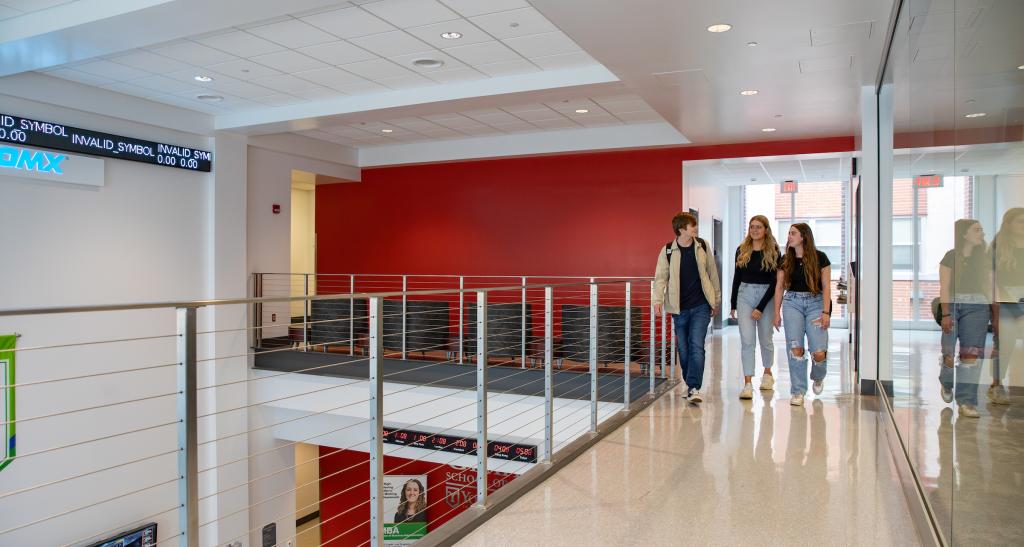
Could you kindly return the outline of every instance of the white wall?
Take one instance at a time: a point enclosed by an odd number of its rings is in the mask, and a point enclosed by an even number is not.
[[[722,185],[698,184],[687,181],[685,169],[683,169],[683,211],[694,208],[699,211],[699,223],[698,232],[701,237],[711,244],[713,236],[713,217],[723,221],[723,242],[721,251],[722,273],[722,292],[723,306],[724,310],[729,310],[729,289],[731,281],[731,274],[732,250],[728,247],[731,240],[730,225],[734,224],[729,214],[729,200],[730,196],[729,187]]]

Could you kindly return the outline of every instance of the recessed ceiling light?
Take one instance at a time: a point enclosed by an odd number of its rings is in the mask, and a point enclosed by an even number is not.
[[[417,59],[413,61],[413,65],[423,68],[438,68],[444,65],[443,61],[436,59],[426,58],[421,59]]]
[[[757,90],[744,90],[740,92],[741,95],[746,96],[751,96],[756,95],[760,92]]]
[[[199,100],[207,102],[218,102],[222,101],[225,97],[218,95],[213,95],[203,94],[196,97]]]
[[[213,78],[205,75],[196,75],[198,76],[194,76],[194,80],[201,82],[209,82],[213,81]]]
[[[462,37],[462,34],[458,32],[445,32],[441,34],[441,37],[445,39],[452,40],[458,39]]]
[[[1019,65],[1017,68],[1017,69],[1022,70],[1024,70],[1024,65]]]
[[[982,117],[986,116],[986,113],[982,112],[977,112],[979,113],[974,113],[966,114],[965,117],[968,118],[975,118]]]
[[[381,129],[381,132],[384,133],[391,133],[394,131],[391,129]]]
[[[715,24],[707,27],[707,32],[718,33],[726,32],[732,29],[732,25],[721,23],[723,24]]]
[[[745,44],[749,47],[756,47],[759,45],[758,42],[754,41],[752,41]]]
[[[775,132],[776,130],[776,128],[768,127],[766,128],[764,128],[760,131],[765,132]]]
[[[575,112],[579,114],[584,114],[589,112],[589,110],[587,109],[582,108],[580,109],[576,109]]]

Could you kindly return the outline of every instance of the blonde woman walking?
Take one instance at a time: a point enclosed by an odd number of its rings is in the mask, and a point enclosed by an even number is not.
[[[777,273],[780,255],[778,245],[772,233],[769,220],[761,214],[751,218],[748,225],[748,233],[736,251],[731,297],[731,317],[738,319],[741,341],[741,358],[744,380],[739,399],[753,399],[752,379],[755,367],[755,348],[759,340],[764,371],[760,385],[761,390],[769,391],[775,387],[772,369],[774,361],[774,346],[772,338],[772,330],[775,314],[774,296],[776,291]]]

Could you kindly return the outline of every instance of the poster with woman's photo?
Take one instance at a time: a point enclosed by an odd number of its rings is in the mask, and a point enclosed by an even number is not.
[[[397,547],[410,546],[416,541],[426,535],[428,530],[426,490],[428,485],[426,475],[385,475],[383,483],[384,529],[384,545]]]

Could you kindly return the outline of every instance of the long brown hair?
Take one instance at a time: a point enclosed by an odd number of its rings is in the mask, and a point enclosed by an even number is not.
[[[803,240],[803,274],[810,293],[817,294],[822,291],[821,282],[821,275],[817,252],[811,227],[805,223],[796,223],[791,226],[797,229]],[[782,263],[782,269],[785,273],[785,283],[787,289],[790,285],[795,274],[797,258],[794,249],[787,243],[785,256]]]
[[[397,513],[403,515],[407,514],[409,501],[407,500],[405,491],[407,486],[411,483],[415,483],[419,487],[420,494],[417,500],[416,500],[413,512],[415,513],[419,513],[427,509],[425,499],[426,493],[420,481],[416,479],[410,479],[403,484],[400,496],[400,503],[398,507]]]
[[[1003,271],[1015,271],[1023,265],[1017,264],[1015,250],[1016,246],[1011,233],[1011,225],[1020,215],[1024,214],[1024,208],[1020,207],[1015,207],[1009,209],[1004,213],[1000,227],[993,241],[992,247],[994,247],[997,269]]]
[[[756,221],[763,225],[765,229],[765,236],[763,242],[763,256],[761,265],[762,271],[774,271],[778,268],[779,254],[778,244],[772,233],[769,220],[764,215],[756,215],[750,219],[750,223]],[[753,253],[753,239],[750,237],[748,228],[748,233],[740,244],[736,263],[737,267],[742,268],[747,266]]]

